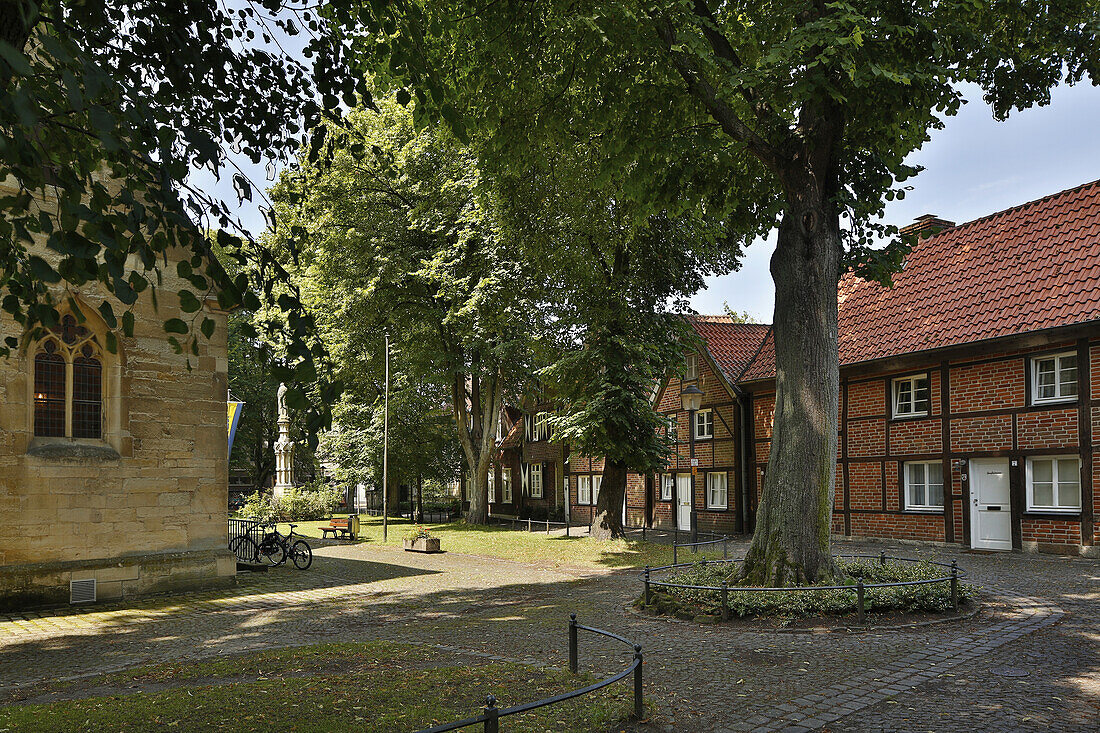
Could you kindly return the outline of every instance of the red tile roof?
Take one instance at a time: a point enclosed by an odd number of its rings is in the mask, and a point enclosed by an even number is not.
[[[846,365],[1098,320],[1100,316],[1100,181],[1095,181],[948,229],[919,242],[906,259],[904,269],[894,277],[893,289],[846,274],[839,284],[839,334],[840,364]],[[774,377],[774,350],[770,337],[742,379],[748,381]]]
[[[770,328],[767,324],[749,324],[735,322],[730,316],[702,315],[688,316],[690,323],[706,344],[708,352],[731,386],[737,384],[759,350]]]

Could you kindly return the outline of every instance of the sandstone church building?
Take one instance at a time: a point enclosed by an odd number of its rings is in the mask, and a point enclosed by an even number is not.
[[[162,325],[169,317],[190,317],[179,310],[174,262],[167,263],[156,310],[146,292],[132,309],[135,317],[133,338],[117,332],[117,354],[106,349],[107,326],[97,309],[107,299],[118,314],[127,309],[98,285],[50,291],[62,314],[59,327],[31,342],[8,315],[0,319],[0,335],[21,337],[23,345],[0,365],[0,609],[124,598],[141,594],[226,584],[235,576],[235,558],[226,550],[227,466],[226,400],[227,382],[226,315],[209,306],[204,310],[218,325],[212,340],[200,343],[200,352],[188,371],[184,357],[172,352]],[[40,245],[34,253],[48,259],[54,255]]]

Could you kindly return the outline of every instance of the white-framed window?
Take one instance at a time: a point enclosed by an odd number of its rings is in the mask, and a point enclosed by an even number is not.
[[[1076,399],[1078,393],[1077,388],[1078,373],[1077,368],[1077,355],[1073,352],[1032,358],[1032,404],[1067,401]]]
[[[660,501],[672,501],[673,495],[675,480],[674,474],[666,473],[660,473],[658,477],[660,489]]]
[[[539,411],[535,414],[532,441],[539,441],[548,440],[550,433],[548,421],[548,413]]]
[[[1080,461],[1076,456],[1031,457],[1027,461],[1027,476],[1026,480],[1027,506],[1028,511],[1052,512],[1079,512],[1081,508]]]
[[[709,409],[704,410],[700,410],[695,413],[695,439],[708,439],[713,437],[713,412]]]
[[[511,503],[513,499],[512,494],[512,472],[510,468],[506,467],[502,469],[502,501],[505,503]]]
[[[709,472],[706,474],[707,496],[707,506],[711,509],[721,509],[723,510],[728,508],[728,485],[727,481],[728,477],[726,472]]]
[[[529,481],[530,495],[533,498],[543,498],[543,468],[540,463],[530,464],[530,477]]]
[[[597,503],[600,490],[602,483],[602,475],[592,475],[592,504],[594,505]]]
[[[490,504],[495,502],[496,498],[495,485],[495,470],[491,465],[487,475],[488,501]]]
[[[591,475],[578,475],[578,504],[583,505],[588,505],[592,503],[591,488]]]
[[[904,466],[905,506],[906,510],[942,511],[944,505],[943,474],[941,462],[906,462]]]
[[[698,379],[698,355],[694,353],[686,354],[685,361],[685,381],[690,381]]]
[[[927,374],[893,379],[893,414],[894,418],[901,417],[923,416],[929,414],[929,383]]]

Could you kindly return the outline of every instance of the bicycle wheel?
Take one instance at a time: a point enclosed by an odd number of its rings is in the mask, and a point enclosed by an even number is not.
[[[299,540],[292,545],[290,551],[291,560],[298,569],[305,570],[311,566],[313,557],[311,548],[305,541]]]
[[[286,547],[274,537],[268,536],[263,539],[259,545],[258,550],[258,555],[259,559],[273,567],[280,565],[286,561],[287,553]]]
[[[230,542],[228,548],[236,557],[238,562],[245,563],[254,563],[258,561],[258,545],[251,538],[241,535],[233,538]]]

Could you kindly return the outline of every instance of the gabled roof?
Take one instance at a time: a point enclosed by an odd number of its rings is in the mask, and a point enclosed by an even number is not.
[[[890,289],[847,273],[839,284],[839,345],[841,366],[1093,321],[1100,319],[1100,180],[1085,184],[951,228],[920,241],[913,249]],[[770,336],[741,381],[774,378],[774,349]]]
[[[740,380],[761,347],[770,328],[767,324],[753,324],[736,322],[730,316],[706,315],[693,315],[686,318],[703,340],[711,358],[729,385],[736,385]]]

